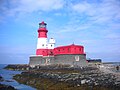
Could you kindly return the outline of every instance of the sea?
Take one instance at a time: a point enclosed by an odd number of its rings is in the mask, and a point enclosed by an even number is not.
[[[18,90],[37,90],[35,88],[22,84],[19,83],[13,79],[12,79],[15,74],[19,74],[23,71],[14,71],[3,69],[6,65],[7,67],[7,64],[0,64],[0,74],[4,79],[4,81],[0,82],[1,84],[10,85],[17,89]]]

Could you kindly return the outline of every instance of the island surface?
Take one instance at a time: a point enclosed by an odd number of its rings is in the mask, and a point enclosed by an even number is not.
[[[20,83],[32,86],[33,87],[40,90],[74,90],[72,89],[79,90],[114,90],[119,90],[120,88],[120,74],[119,72],[115,72],[111,70],[107,69],[105,65],[94,66],[82,67],[72,67],[68,65],[55,65],[39,66],[32,68],[31,68],[27,65],[9,65],[5,68],[7,69],[14,70],[25,70],[20,74],[18,74],[13,77],[14,79]]]

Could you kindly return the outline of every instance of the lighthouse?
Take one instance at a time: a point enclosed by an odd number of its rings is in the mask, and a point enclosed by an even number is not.
[[[40,24],[39,22],[38,36],[38,40],[37,45],[36,55],[43,56],[47,56],[48,54],[48,49],[47,46],[48,48],[47,39],[47,34],[48,30],[46,28],[46,24],[47,26],[46,22],[45,24],[43,20]]]
[[[40,24],[39,22],[38,35],[38,39],[37,44],[36,55],[34,55],[30,56],[30,60],[29,64],[32,68],[33,67],[41,65],[50,65],[54,64],[52,65],[57,64],[69,65],[76,66],[74,65],[81,66],[87,66],[86,57],[86,55],[84,51],[84,46],[72,44],[71,45],[61,46],[55,47],[55,44],[56,42],[54,38],[50,38],[48,41],[47,35],[48,31],[46,27],[47,25],[43,20]]]

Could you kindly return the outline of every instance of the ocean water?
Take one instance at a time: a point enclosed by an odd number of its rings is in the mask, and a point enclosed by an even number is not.
[[[0,75],[5,79],[3,80],[5,81],[1,82],[0,83],[13,86],[14,87],[19,90],[36,90],[36,89],[29,86],[23,84],[19,84],[18,82],[11,78],[14,76],[12,75],[19,74],[22,72],[20,71],[13,71],[2,69],[6,66],[8,66],[4,64],[0,64]],[[9,81],[9,82],[8,83],[8,81]]]

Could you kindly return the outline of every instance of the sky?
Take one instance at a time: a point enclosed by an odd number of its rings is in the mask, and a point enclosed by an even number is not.
[[[40,22],[45,21],[47,24],[48,34],[48,38],[54,38],[56,41],[56,46],[75,44],[84,46],[86,55],[87,55],[87,58],[101,58],[103,62],[120,62],[120,0],[0,0],[0,64],[20,64],[24,63],[28,64],[29,62],[29,56],[31,55],[35,55],[37,43],[37,32],[39,25]]]

